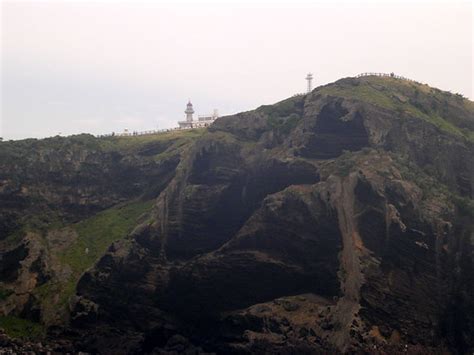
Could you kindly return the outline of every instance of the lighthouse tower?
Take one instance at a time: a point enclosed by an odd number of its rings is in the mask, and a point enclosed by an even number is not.
[[[201,128],[210,126],[218,117],[218,112],[216,109],[213,114],[205,115],[199,115],[196,121],[193,118],[194,110],[190,99],[187,104],[186,109],[184,112],[186,115],[186,121],[178,121],[179,129],[184,129]]]
[[[189,101],[188,100],[187,106],[185,111],[186,117],[186,121],[188,122],[192,122],[193,120],[193,115],[195,111],[194,111],[192,103]]]

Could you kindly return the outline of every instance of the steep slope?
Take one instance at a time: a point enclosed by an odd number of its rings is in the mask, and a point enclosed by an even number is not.
[[[94,352],[117,353],[208,351],[223,353],[293,353],[379,351],[470,352],[474,346],[474,281],[472,277],[474,234],[474,105],[461,97],[416,83],[392,78],[366,77],[345,79],[257,110],[218,119],[208,130],[183,150],[170,175],[157,189],[151,179],[136,189],[142,194],[153,186],[153,209],[125,239],[113,243],[95,265],[84,273],[77,284],[69,328],[55,337],[66,338],[76,349]],[[146,171],[137,174],[145,179],[150,174]]]
[[[99,349],[111,326],[130,331],[135,342],[129,342],[130,349],[165,347],[175,333],[187,335],[195,344],[223,352],[272,351],[295,348],[297,352],[330,349],[344,351],[383,345],[418,344],[426,348],[449,347],[464,350],[472,346],[472,305],[472,282],[460,285],[459,280],[469,278],[469,267],[472,263],[472,199],[474,183],[474,161],[472,135],[474,116],[471,102],[420,84],[387,78],[369,77],[343,80],[301,96],[253,111],[219,119],[196,144],[179,166],[176,176],[157,199],[152,220],[134,231],[132,244],[115,246],[96,267],[83,277],[78,287],[79,300],[74,318],[77,326],[88,326],[92,314],[83,309],[93,309],[93,317],[105,331],[88,345]],[[264,302],[276,302],[281,297],[308,293],[313,294],[311,308],[321,314],[302,328],[297,325],[300,313],[275,319],[264,312],[256,314],[237,310]],[[120,284],[123,297],[109,298],[109,290]],[[283,308],[294,309],[292,301],[282,301]],[[117,312],[127,315],[117,320]],[[232,329],[222,332],[230,322]],[[267,305],[258,309],[272,309]]]
[[[9,324],[17,324],[20,317],[49,326],[67,324],[69,303],[79,277],[100,258],[113,241],[124,238],[144,217],[151,209],[153,200],[173,177],[181,153],[202,131],[163,134],[158,137],[111,138],[99,139],[89,135],[0,143],[0,249],[2,253],[0,280],[0,305],[1,315],[0,322],[9,330]]]

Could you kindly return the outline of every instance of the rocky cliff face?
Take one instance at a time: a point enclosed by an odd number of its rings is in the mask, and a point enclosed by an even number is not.
[[[377,351],[470,352],[474,346],[474,283],[472,279],[474,235],[474,103],[424,85],[387,78],[369,77],[343,80],[271,106],[220,119],[181,152],[169,172],[138,183],[136,193],[153,197],[153,207],[146,218],[133,219],[136,226],[126,239],[114,242],[80,278],[70,303],[69,329],[56,337],[68,338],[77,349],[105,353],[181,352],[254,353],[295,353]],[[143,180],[153,175],[150,170],[136,173]],[[23,251],[20,247],[10,259],[17,260]],[[19,280],[18,274],[11,273],[10,280]],[[147,161],[141,155],[136,161]]]
[[[180,158],[181,149],[190,144],[201,133],[185,135],[168,134],[158,139],[138,138],[131,142],[121,138],[99,140],[89,135],[83,135],[64,138],[58,137],[42,140],[28,140],[16,142],[2,142],[0,148],[0,248],[2,252],[0,279],[0,309],[3,316],[17,316],[48,325],[64,324],[68,318],[68,304],[77,282],[83,271],[92,265],[105,251],[111,242],[124,237],[138,222],[140,216],[151,208],[151,202],[172,178]],[[8,325],[11,319],[2,319]]]

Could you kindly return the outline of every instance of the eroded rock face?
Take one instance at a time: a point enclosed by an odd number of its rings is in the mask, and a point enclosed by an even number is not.
[[[472,197],[474,186],[474,144],[463,132],[474,128],[472,104],[417,84],[409,84],[390,79],[348,79],[258,110],[218,119],[207,132],[180,154],[171,169],[155,170],[138,163],[168,148],[160,143],[152,144],[126,160],[143,167],[137,190],[156,197],[152,213],[124,240],[113,243],[93,267],[84,273],[76,287],[68,331],[56,336],[69,338],[77,350],[110,353],[184,353],[215,352],[225,354],[257,353],[418,352],[470,352],[474,346],[473,218]],[[10,263],[9,274],[15,275],[17,263]],[[29,269],[42,270],[37,262]],[[59,238],[58,247],[68,248]],[[12,228],[6,222],[0,228]]]
[[[151,194],[160,192],[152,190],[155,186],[151,181],[161,181],[165,185],[171,178],[180,158],[176,155],[159,162],[154,161],[150,155],[166,148],[152,144],[144,145],[141,150],[131,151],[110,150],[101,146],[98,140],[91,136],[84,135],[71,138],[56,137],[40,141],[34,140],[15,143],[5,142],[0,157],[0,240],[9,236],[20,224],[24,223],[25,215],[53,217],[75,222],[116,204],[141,195],[146,191]]]
[[[430,123],[403,113],[349,98],[333,97],[315,91],[310,95],[284,101],[272,111],[265,107],[256,111],[219,119],[180,163],[176,176],[157,199],[152,222],[135,229],[131,244],[114,248],[82,279],[76,290],[81,299],[94,303],[95,325],[105,329],[101,337],[112,337],[109,326],[127,330],[138,348],[148,351],[164,349],[174,336],[185,337],[184,343],[223,353],[292,352],[304,353],[384,349],[388,351],[457,349],[464,351],[472,346],[472,316],[465,315],[462,331],[455,323],[460,320],[451,314],[453,305],[468,312],[473,303],[461,294],[473,294],[473,282],[460,286],[458,279],[466,280],[467,265],[472,265],[472,221],[467,223],[449,195],[453,192],[471,196],[473,185],[473,143],[442,132]],[[78,317],[77,326],[87,327],[89,320]],[[145,335],[141,341],[134,336],[137,332]]]
[[[59,137],[42,140],[30,140],[15,142],[2,142],[0,149],[0,316],[15,316],[52,325],[66,325],[69,318],[62,308],[67,308],[68,300],[62,300],[50,290],[70,281],[73,271],[68,263],[77,261],[59,260],[59,256],[71,248],[78,236],[72,225],[120,203],[128,203],[138,198],[146,200],[156,197],[172,178],[180,158],[180,151],[173,143],[187,144],[185,140],[171,139],[148,143],[139,141],[126,145],[120,140],[101,141],[87,134],[65,138]],[[155,158],[165,152],[163,159]],[[51,299],[44,299],[46,294]]]
[[[342,99],[327,102],[322,106],[316,116],[317,120],[308,120],[309,127],[305,129],[311,133],[304,134],[306,140],[300,152],[303,157],[321,159],[326,159],[338,157],[345,150],[356,151],[369,145],[368,134],[361,112],[355,108],[344,107]],[[308,108],[308,112],[312,113],[314,103],[310,103]]]

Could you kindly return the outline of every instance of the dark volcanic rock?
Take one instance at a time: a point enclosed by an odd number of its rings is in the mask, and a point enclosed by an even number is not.
[[[388,353],[407,352],[440,353],[445,351],[468,353],[474,349],[474,303],[473,256],[474,210],[472,201],[474,185],[473,103],[423,85],[394,78],[348,78],[274,105],[217,120],[211,128],[177,157],[155,166],[147,157],[168,152],[171,143],[147,143],[126,160],[112,153],[103,157],[105,176],[114,169],[129,182],[110,185],[117,200],[139,192],[156,197],[153,212],[124,240],[115,243],[80,279],[71,313],[71,327],[77,348],[87,352],[122,353],[190,353],[213,352],[225,354],[268,353]],[[19,185],[12,182],[4,185],[5,196],[18,195],[9,202],[18,208],[26,201]],[[53,173],[48,179],[59,184],[61,178]],[[87,184],[102,177],[92,174]],[[3,222],[1,229],[13,228]]]
[[[55,137],[40,141],[35,140],[15,142],[3,142],[0,157],[0,227],[4,225],[0,239],[7,237],[14,229],[15,221],[20,223],[18,210],[23,216],[27,213],[33,215],[46,214],[47,211],[59,215],[67,220],[76,221],[118,203],[141,195],[145,192],[159,193],[154,182],[159,181],[163,187],[172,178],[174,170],[179,161],[177,156],[156,163],[150,156],[155,151],[149,145],[136,151],[120,150],[110,150],[101,145],[100,141],[91,136],[85,135],[68,138]],[[161,152],[166,146],[157,150]]]
[[[298,97],[257,111],[220,119],[193,148],[179,166],[177,175],[158,198],[153,221],[135,232],[136,245],[110,267],[102,266],[110,256],[105,256],[95,269],[83,277],[77,293],[99,305],[99,322],[115,322],[114,310],[120,309],[127,314],[117,326],[139,329],[153,321],[149,314],[161,320],[165,313],[182,334],[201,334],[194,340],[209,350],[224,352],[322,351],[329,349],[348,351],[398,343],[417,343],[429,349],[451,346],[463,349],[473,345],[467,340],[474,332],[466,317],[461,337],[452,337],[453,321],[448,315],[457,283],[450,279],[454,265],[459,265],[458,253],[472,256],[472,243],[466,241],[472,232],[472,223],[458,223],[458,210],[447,189],[470,197],[473,185],[473,142],[458,138],[405,109],[395,110],[341,95],[327,96],[323,87],[302,99]],[[281,339],[278,325],[266,330],[266,312],[255,314],[255,319],[233,320],[234,330],[217,326],[221,315],[280,297],[308,293],[323,297],[324,301],[315,302],[313,312],[326,302],[332,303],[317,319],[318,325],[298,325],[300,306],[292,301],[279,301],[288,323]],[[119,296],[122,308],[107,295],[110,288],[132,297]],[[472,302],[463,297],[461,308],[470,309]],[[239,345],[229,345],[229,338],[238,339]],[[464,292],[473,292],[471,281]],[[272,320],[272,324],[285,324],[281,320]],[[127,302],[135,305],[126,309]],[[473,119],[464,113],[465,120]],[[374,85],[370,82],[356,85]]]

